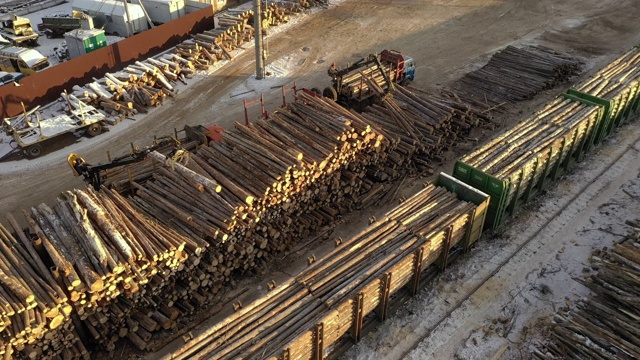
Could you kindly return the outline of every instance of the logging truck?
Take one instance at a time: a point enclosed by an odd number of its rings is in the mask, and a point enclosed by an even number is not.
[[[414,80],[415,72],[415,60],[395,50],[384,50],[379,54],[371,54],[366,58],[361,59],[353,64],[348,64],[346,68],[340,70],[335,63],[328,69],[328,74],[332,79],[332,85],[324,89],[322,95],[349,107],[360,110],[374,102],[377,92],[370,86],[377,86],[385,93],[391,89],[394,83],[404,85]],[[311,90],[319,94],[319,90],[314,88]]]

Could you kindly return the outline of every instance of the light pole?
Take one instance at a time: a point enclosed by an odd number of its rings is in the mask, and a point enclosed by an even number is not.
[[[261,0],[254,0],[254,17],[255,39],[255,45],[256,67],[256,79],[260,80],[264,78],[264,73],[265,71],[264,66],[262,32],[261,13]]]

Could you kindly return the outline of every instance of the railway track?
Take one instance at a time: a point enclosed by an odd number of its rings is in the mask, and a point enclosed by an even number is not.
[[[640,166],[638,155],[640,151],[640,130],[635,122],[624,128],[630,133],[621,135],[622,141],[616,144],[611,143],[601,148],[602,153],[614,153],[605,157],[611,160],[598,164],[598,158],[604,157],[596,155],[589,158],[590,163],[598,166],[593,175],[581,186],[576,188],[570,193],[564,194],[540,226],[536,227],[524,240],[515,247],[509,250],[508,254],[495,264],[492,270],[484,276],[460,298],[449,307],[446,312],[428,327],[401,352],[399,359],[410,358],[411,353],[415,350],[440,327],[445,325],[448,320],[477,294],[504,269],[514,262],[520,256],[532,256],[526,252],[529,246],[539,242],[558,247],[559,245],[550,243],[555,234],[562,233],[563,228],[575,219],[588,206],[593,207],[599,197],[604,197],[605,189],[617,189],[625,180],[637,176],[628,171],[634,165]],[[544,253],[544,251],[533,251],[533,253]],[[628,129],[634,125],[635,129]],[[619,147],[616,152],[614,147]]]

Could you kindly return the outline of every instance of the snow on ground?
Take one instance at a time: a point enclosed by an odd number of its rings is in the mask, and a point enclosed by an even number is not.
[[[42,23],[42,17],[65,15],[71,16],[72,12],[72,1],[49,8],[21,16],[29,19],[34,30],[37,30],[37,25]],[[43,55],[48,57],[51,66],[54,66],[60,63],[57,56],[56,57],[54,48],[62,48],[64,46],[64,38],[58,38],[48,39],[44,34],[39,32],[41,36],[38,39],[39,46],[35,48]],[[107,35],[107,44],[110,45],[124,39],[123,37]]]
[[[261,92],[268,91],[281,86],[291,86],[287,76],[293,67],[303,65],[306,60],[305,49],[301,51],[270,62],[265,68],[268,75],[264,80],[255,80],[255,73],[230,93],[234,94],[227,100],[231,104],[237,105],[238,101],[248,98],[254,99],[259,96]],[[77,152],[86,147],[88,143],[95,141],[106,141],[110,138],[116,136],[128,127],[126,126],[143,120],[149,114],[138,114],[129,119],[125,120],[110,128],[109,132],[102,134],[95,139],[80,137],[78,141],[71,145],[58,150],[46,153],[38,158],[27,161],[17,160],[3,163],[0,167],[0,174],[6,174],[22,170],[33,170],[44,164],[66,156],[72,152]],[[180,92],[199,81],[213,74],[219,69],[230,62],[226,60],[222,60],[208,70],[197,72],[191,79],[187,80],[187,85],[180,83],[173,84],[176,92]],[[71,5],[67,3],[27,15],[34,27],[41,22],[41,17],[51,14],[71,12]],[[0,159],[9,152],[16,148],[16,144],[5,134],[0,135]],[[293,16],[289,22],[276,27],[269,27],[267,38],[274,35],[299,22],[307,16]],[[58,46],[62,39],[48,39],[42,35],[39,40],[44,49],[49,49],[53,55],[53,47]],[[234,50],[232,54],[236,56],[245,51],[253,51],[254,41],[244,43],[242,48]],[[238,7],[238,9],[246,9],[251,7],[249,2]],[[314,8],[309,13],[320,12],[322,8]],[[47,106],[56,109],[63,109],[65,106]],[[50,104],[62,104],[62,98]],[[148,108],[150,114],[158,108]],[[55,117],[55,112],[47,114]]]
[[[459,259],[426,288],[348,352],[344,359],[417,359],[505,359],[526,358],[527,349],[544,339],[544,327],[558,307],[565,306],[567,301],[586,294],[586,289],[573,279],[582,276],[588,267],[588,257],[593,248],[609,246],[626,234],[625,219],[637,219],[640,212],[640,203],[630,195],[640,191],[640,159],[637,155],[640,150],[640,124],[636,121],[627,125],[598,148],[570,174],[566,175],[536,201],[530,204],[498,234],[488,231],[467,257]],[[591,180],[615,161],[614,165],[592,184]],[[422,336],[426,338],[411,352],[412,347]],[[509,261],[509,256],[522,246],[522,250]],[[477,288],[476,292],[464,302],[465,297]],[[530,243],[523,245],[528,238],[533,238]]]

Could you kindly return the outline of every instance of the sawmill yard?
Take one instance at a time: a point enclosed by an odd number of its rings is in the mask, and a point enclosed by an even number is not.
[[[53,145],[50,152],[37,159],[13,159],[0,163],[0,210],[14,214],[42,203],[53,204],[60,192],[85,186],[79,178],[73,178],[65,159],[70,152],[80,153],[90,164],[107,161],[106,153],[127,153],[130,142],[142,146],[185,125],[216,124],[231,129],[235,122],[244,123],[243,99],[252,100],[264,93],[268,112],[276,109],[282,102],[280,86],[327,87],[331,81],[326,72],[331,63],[345,64],[386,48],[396,49],[416,59],[417,71],[412,87],[435,93],[466,74],[485,65],[493,54],[509,45],[520,47],[538,45],[555,49],[582,63],[579,75],[526,101],[501,103],[492,120],[503,125],[492,131],[490,127],[474,129],[472,139],[441,155],[435,169],[451,174],[454,161],[510,128],[574,84],[584,81],[640,42],[640,3],[634,0],[482,0],[370,0],[334,0],[324,9],[315,9],[276,30],[268,39],[267,80],[256,81],[252,47],[236,53],[235,59],[212,71],[198,73],[185,85],[177,86],[177,95],[162,106],[115,125],[112,130],[97,137]],[[594,248],[609,247],[626,236],[631,227],[624,222],[640,218],[640,125],[633,118],[608,137],[571,170],[497,230],[487,230],[477,245],[435,277],[433,281],[342,355],[346,359],[500,359],[531,358],[534,352],[543,350],[553,314],[573,300],[587,295],[587,289],[576,280],[589,271],[588,258]],[[386,202],[335,219],[335,227],[322,227],[323,236],[275,257],[264,273],[237,276],[233,287],[221,292],[218,311],[206,312],[212,318],[188,328],[177,327],[153,353],[137,352],[130,343],[105,356],[123,359],[124,353],[153,360],[179,350],[186,341],[181,337],[169,342],[178,334],[197,337],[233,313],[233,304],[239,300],[244,306],[266,293],[269,281],[281,284],[307,267],[310,255],[319,259],[334,248],[334,238],[348,239],[399,204],[398,198],[413,196],[429,177],[406,177],[387,187]],[[252,121],[259,115],[257,108],[249,109]]]

